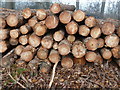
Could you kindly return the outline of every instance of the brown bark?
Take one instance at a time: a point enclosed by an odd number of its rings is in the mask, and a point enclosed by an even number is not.
[[[75,64],[81,65],[85,65],[86,63],[85,57],[81,57],[83,58],[74,58],[73,60]]]
[[[105,44],[105,43],[104,39],[100,38],[97,39],[98,43],[98,48],[102,48]]]
[[[72,12],[70,11],[64,11],[60,13],[59,18],[61,23],[66,24],[70,22],[72,18]]]
[[[8,48],[7,42],[5,41],[0,41],[0,53],[4,53]]]
[[[96,24],[96,19],[92,16],[90,16],[86,18],[85,21],[85,25],[86,25],[91,28],[92,26],[93,28]]]
[[[47,17],[47,13],[45,9],[39,9],[36,11],[36,15],[38,19],[39,20],[43,20]]]
[[[50,49],[52,47],[53,43],[53,39],[52,35],[47,35],[43,37],[41,41],[41,45],[45,48]]]
[[[39,59],[46,59],[48,56],[48,50],[45,48],[44,48],[41,46],[37,52],[37,55]]]
[[[17,46],[19,42],[17,38],[10,38],[9,41],[10,45],[15,46],[16,44]]]
[[[47,30],[47,28],[44,24],[39,23],[35,24],[35,26],[33,28],[35,34],[39,36],[41,36],[45,34]]]
[[[8,29],[4,29],[0,28],[0,40],[4,40],[8,38],[9,30]]]
[[[79,27],[79,34],[83,36],[88,36],[90,32],[89,26],[88,28],[86,25],[82,25],[80,26]]]
[[[71,46],[70,43],[66,40],[65,39],[61,41],[58,46],[58,52],[62,55],[67,55],[71,52],[70,51]]]
[[[78,10],[74,12],[73,15],[73,19],[78,22],[80,22],[84,20],[85,18],[85,12],[81,11],[82,10]]]
[[[61,66],[64,68],[71,68],[73,65],[73,61],[71,57],[67,56],[66,56],[62,58],[61,62]]]
[[[102,49],[101,50],[101,54],[104,59],[110,59],[112,57],[112,53],[109,49],[105,48],[104,48]]]
[[[20,30],[18,29],[12,29],[14,30],[10,30],[10,37],[16,39],[14,38],[18,38],[20,34]]]
[[[116,59],[120,58],[120,45],[117,46],[112,49],[111,50],[114,57],[114,58],[118,58]]]
[[[51,5],[50,10],[53,14],[55,14],[59,13],[64,10],[68,10],[73,11],[75,10],[75,6],[73,5],[68,5],[55,3]]]
[[[37,17],[35,16],[34,16],[28,20],[28,24],[30,27],[34,27],[35,24],[38,23]]]
[[[22,52],[24,48],[24,46],[22,45],[18,45],[15,49],[15,51],[14,51],[16,55],[19,55],[19,57]]]
[[[34,47],[38,47],[40,45],[41,39],[41,38],[34,34],[31,34],[29,37],[29,44]]]
[[[60,56],[58,51],[53,49],[50,51],[49,58],[48,56],[49,60],[53,63],[56,63],[60,61]]]
[[[109,35],[105,37],[105,42],[107,47],[115,47],[119,44],[119,40],[120,40],[118,36],[115,34],[111,34],[113,35]]]
[[[72,49],[72,53],[75,58],[82,58],[86,53],[86,49],[84,44],[80,41],[75,41],[73,44]]]
[[[6,20],[7,24],[11,27],[15,27],[22,24],[23,22],[23,17],[21,15],[11,14],[7,16]]]
[[[97,27],[92,28],[90,33],[91,37],[95,38],[99,38],[101,35],[101,29],[100,28],[96,26]]]
[[[108,35],[110,35],[114,33],[115,29],[115,25],[109,22],[105,22],[102,26],[102,30],[101,28],[103,34]]]
[[[64,38],[64,34],[65,34],[63,30],[60,30],[56,31],[53,35],[54,40],[59,42],[60,41]]]
[[[85,59],[89,62],[95,62],[95,61],[97,58],[97,54],[96,53],[92,51],[88,51],[85,56]]]
[[[0,17],[0,28],[5,28],[6,26],[6,22],[4,18]]]
[[[75,41],[76,37],[73,35],[69,35],[68,34],[67,39],[70,43],[73,43]]]
[[[78,29],[78,24],[74,21],[72,21],[65,26],[65,27],[68,34],[73,34],[77,33]]]
[[[21,26],[20,28],[20,32],[23,34],[27,34],[28,33],[32,30],[30,26],[29,26],[27,22],[26,24]]]
[[[58,17],[54,15],[50,15],[52,16],[47,16],[46,20],[45,21],[45,25],[46,25],[48,29],[53,29],[57,27],[59,22]]]
[[[19,37],[19,43],[23,45],[29,44],[28,43],[28,37],[30,36],[26,35],[23,35]]]

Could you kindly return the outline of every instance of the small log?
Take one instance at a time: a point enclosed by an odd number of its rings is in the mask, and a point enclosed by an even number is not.
[[[14,38],[18,38],[20,34],[20,30],[18,29],[13,29],[11,30],[10,31],[10,37],[16,39]]]
[[[85,59],[89,62],[95,62],[95,61],[97,58],[97,54],[96,53],[92,51],[88,51],[85,56]]]
[[[74,63],[82,66],[86,64],[86,62],[85,57],[81,57],[83,58],[75,58],[73,59]]]
[[[109,49],[105,48],[102,48],[101,50],[101,54],[103,58],[108,60],[109,59],[112,57],[112,53]]]
[[[8,49],[8,45],[6,41],[0,41],[0,53],[3,53]]]
[[[96,26],[97,27],[92,28],[90,33],[91,37],[95,38],[99,38],[101,36],[101,32],[102,33],[100,28]]]
[[[95,17],[91,16],[90,16],[86,18],[85,21],[85,25],[86,25],[91,28],[92,26],[93,28],[96,24],[97,23]]]
[[[119,40],[119,37],[115,34],[111,34],[113,35],[109,35],[105,37],[105,42],[107,47],[114,47],[118,46],[120,38]]]
[[[16,55],[20,56],[20,55],[22,52],[24,48],[24,46],[22,45],[18,45],[15,49],[14,51]]]
[[[23,45],[29,44],[28,43],[28,37],[30,36],[26,35],[23,35],[19,37],[19,43]]]
[[[48,49],[44,48],[41,46],[37,52],[37,57],[40,59],[47,59],[48,55]]]
[[[36,15],[38,19],[39,20],[43,20],[47,17],[47,13],[45,9],[39,9],[36,11]]]
[[[120,45],[117,46],[111,49],[112,53],[114,57],[115,58],[119,59],[120,57]]]
[[[4,18],[0,17],[0,28],[5,28],[6,26],[6,20]]]
[[[41,39],[41,38],[34,34],[31,34],[29,37],[29,44],[34,47],[38,47],[40,45]]]
[[[35,26],[33,28],[35,34],[39,36],[41,36],[45,34],[47,30],[47,28],[44,24],[39,23],[35,24]]]
[[[54,48],[55,50],[58,49],[58,42],[54,42],[53,46],[53,50]]]
[[[48,29],[53,29],[57,27],[59,22],[59,20],[57,16],[53,15],[49,16],[48,15],[45,21],[45,25],[46,25]]]
[[[82,25],[80,26],[79,27],[79,34],[83,36],[88,36],[90,32],[89,26],[88,28],[86,25]]]
[[[115,25],[109,22],[105,22],[102,26],[101,31],[102,29],[102,33],[106,35],[110,35],[114,33],[115,29]]]
[[[70,43],[65,39],[61,41],[58,46],[58,51],[60,54],[61,55],[67,55],[71,52],[70,51],[71,46]]]
[[[27,22],[25,25],[20,26],[20,30],[21,34],[25,34],[29,33],[32,29],[31,28],[28,24]]]
[[[9,41],[10,45],[15,46],[16,44],[17,46],[19,42],[17,38],[10,38]]]
[[[64,34],[65,34],[63,30],[60,30],[56,31],[53,35],[54,40],[59,42],[60,41],[64,38]]]
[[[73,43],[75,41],[76,37],[73,35],[69,35],[68,34],[67,39],[70,43]]]
[[[69,56],[64,56],[61,61],[61,66],[64,68],[71,68],[73,65],[73,59]]]
[[[0,40],[4,40],[8,38],[9,34],[9,30],[8,29],[4,29],[0,28]]]
[[[60,61],[60,56],[58,51],[53,49],[50,51],[49,58],[48,56],[49,60],[53,63],[56,63]]]
[[[66,24],[67,24],[71,21],[72,17],[72,12],[70,11],[64,11],[60,13],[59,18],[61,23]]]
[[[43,37],[41,41],[41,45],[45,48],[50,49],[52,47],[53,43],[53,39],[52,35],[47,35]]]
[[[82,58],[86,53],[86,49],[84,44],[80,41],[75,41],[73,44],[72,49],[72,53],[75,58]]]
[[[30,27],[34,27],[35,24],[38,23],[38,20],[36,16],[34,16],[28,20],[28,24]]]
[[[100,38],[97,39],[98,43],[98,48],[102,48],[105,44],[105,43],[104,39]]]
[[[75,10],[75,6],[73,5],[68,5],[55,3],[51,5],[50,10],[53,14],[55,14],[60,13],[60,12],[65,10],[74,11]]]
[[[68,34],[73,34],[77,33],[78,29],[78,24],[74,21],[72,21],[65,26],[65,27]]]
[[[78,10],[74,12],[73,15],[73,19],[78,22],[80,22],[84,20],[85,18],[85,12],[82,11],[82,10]]]
[[[103,59],[101,55],[99,55],[101,54],[97,52],[96,55],[97,53],[97,57],[95,61],[93,62],[97,64],[102,64],[103,63]]]

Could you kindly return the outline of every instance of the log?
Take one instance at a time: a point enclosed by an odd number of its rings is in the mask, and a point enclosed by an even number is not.
[[[36,36],[38,35],[32,34],[29,36],[29,44],[34,47],[38,47],[39,46],[41,41],[41,37]]]
[[[44,48],[41,46],[37,52],[37,57],[40,59],[47,59],[48,55],[48,49]]]
[[[23,22],[23,17],[19,15],[15,14],[11,14],[7,16],[6,20],[7,24],[11,27],[15,27],[20,26]]]
[[[0,17],[0,28],[5,28],[6,26],[6,20],[4,18]]]
[[[32,31],[32,30],[28,23],[27,23],[24,25],[20,26],[20,30],[21,34],[27,34]]]
[[[86,64],[86,62],[85,57],[81,57],[83,58],[74,58],[73,60],[75,65],[76,64],[81,65],[82,66]]]
[[[85,45],[88,50],[90,50],[95,51],[98,47],[98,43],[97,39],[91,37],[87,37],[85,40]]]
[[[119,37],[120,37],[120,26],[117,30],[117,32],[116,32]]]
[[[74,21],[72,21],[65,26],[65,27],[68,34],[76,34],[78,30],[78,24]]]
[[[101,31],[102,29],[102,33],[106,35],[110,35],[114,33],[115,29],[115,25],[114,24],[109,22],[105,22],[102,26]]]
[[[57,16],[53,15],[49,16],[48,15],[45,21],[45,25],[46,25],[48,29],[53,29],[57,27],[59,22],[59,20]]]
[[[70,43],[73,43],[75,41],[76,37],[73,35],[69,35],[68,34],[67,39]]]
[[[75,10],[75,6],[73,5],[68,5],[55,3],[51,5],[50,10],[53,14],[55,14],[60,13],[60,12],[65,10],[74,11]]]
[[[95,38],[99,38],[101,36],[101,32],[102,33],[100,28],[96,26],[97,27],[92,28],[90,32],[91,37]]]
[[[113,35],[109,35],[105,37],[105,42],[107,47],[112,47],[110,48],[118,46],[120,38],[119,40],[119,37],[115,34],[111,34]]]
[[[14,46],[18,45],[19,42],[17,38],[10,38],[9,41],[10,45]]]
[[[64,34],[65,34],[63,30],[60,30],[56,31],[53,35],[54,40],[59,42],[60,41],[64,38]]]
[[[120,57],[120,45],[117,46],[111,49],[112,53],[114,57],[115,58],[119,59]]]
[[[103,59],[99,52],[95,53],[97,54],[97,57],[95,61],[93,62],[96,64],[102,64],[103,63]]]
[[[59,18],[60,22],[64,24],[67,24],[71,21],[72,17],[72,12],[70,11],[64,11],[60,13]]]
[[[86,53],[86,49],[84,44],[80,41],[75,41],[73,44],[72,49],[72,53],[75,58],[82,58]]]
[[[95,62],[96,58],[97,58],[97,54],[96,53],[92,51],[88,51],[85,56],[85,59],[89,62]]]
[[[71,52],[70,51],[71,45],[70,44],[66,39],[65,39],[61,41],[58,46],[58,53],[59,51],[60,55],[64,55],[62,56],[67,55]]]
[[[4,40],[8,38],[9,34],[9,30],[8,29],[4,29],[0,28],[0,40]]]
[[[14,38],[18,38],[20,34],[20,30],[18,29],[13,29],[11,30],[10,31],[10,37],[16,39]]]
[[[98,48],[102,48],[105,44],[105,43],[104,39],[100,38],[97,39],[98,43]]]
[[[34,16],[28,20],[28,24],[30,27],[34,27],[35,24],[38,23],[38,20],[36,16]]]
[[[55,50],[58,49],[58,42],[54,42],[53,46],[53,50],[54,48]]]
[[[61,61],[61,66],[64,68],[71,68],[73,65],[73,59],[69,56],[64,56]]]
[[[20,56],[24,48],[24,46],[23,45],[19,45],[15,48],[14,53],[19,56]]]
[[[74,12],[73,15],[73,19],[78,22],[80,22],[84,20],[85,18],[85,12],[82,11],[82,10],[78,10]]]
[[[91,28],[92,27],[94,27],[97,23],[95,17],[91,16],[90,16],[86,18],[85,21],[85,25]]]
[[[19,43],[23,45],[24,45],[28,44],[28,40],[29,36],[27,35],[21,35],[19,38]]]
[[[0,53],[3,53],[8,49],[8,45],[6,41],[0,41]]]
[[[35,34],[39,36],[41,36],[45,34],[47,30],[47,28],[44,24],[39,23],[35,24],[35,26],[33,28]]]
[[[82,25],[80,26],[79,27],[79,35],[86,36],[88,36],[90,32],[89,26],[88,28],[86,25]]]
[[[101,54],[103,58],[108,60],[109,59],[112,57],[112,53],[109,49],[105,48],[102,48],[101,50]]]
[[[49,57],[48,57],[50,61],[50,62],[55,63],[59,62],[60,60],[60,56],[58,51],[53,49],[50,51]]]
[[[41,44],[44,48],[49,49],[52,47],[53,43],[53,39],[52,35],[47,35],[43,37],[41,41]]]
[[[47,16],[47,11],[44,9],[39,9],[36,11],[36,15],[38,19],[39,20],[44,20]]]
[[[35,51],[38,50],[34,47],[30,45],[26,45],[28,46],[25,46],[23,51],[31,51],[33,54],[37,52]]]

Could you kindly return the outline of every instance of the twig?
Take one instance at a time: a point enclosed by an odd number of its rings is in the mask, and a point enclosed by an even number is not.
[[[51,79],[49,83],[49,88],[51,88],[53,81],[55,74],[55,70],[58,63],[58,62],[54,64],[52,74]]]
[[[11,79],[22,87],[23,88],[27,88],[19,82],[14,79],[10,73],[7,74],[11,77]]]

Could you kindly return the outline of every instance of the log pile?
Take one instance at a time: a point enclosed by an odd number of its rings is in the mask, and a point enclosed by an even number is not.
[[[102,22],[94,17],[95,16],[87,16],[85,12],[81,10],[76,10],[75,12],[75,7],[72,5],[67,5],[55,3],[53,4],[52,4],[49,10],[41,9],[36,9],[38,10],[26,8],[26,9],[20,11],[14,10],[10,10],[4,9],[0,11],[1,12],[0,17],[0,53],[4,55],[4,53],[8,53],[8,49],[10,49],[15,48],[14,53],[19,56],[18,57],[19,60],[24,61],[29,63],[37,57],[40,60],[55,63],[61,62],[61,66],[64,68],[70,68],[72,67],[74,63],[76,63],[80,65],[84,65],[86,62],[103,63],[103,60],[108,60],[113,59],[115,60],[120,59],[120,25],[116,25],[115,22],[109,21],[111,20],[107,21],[108,20]],[[48,72],[45,67],[46,64],[42,66],[45,70],[42,69],[43,72]]]

